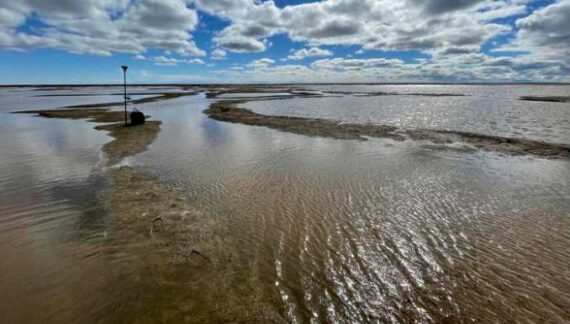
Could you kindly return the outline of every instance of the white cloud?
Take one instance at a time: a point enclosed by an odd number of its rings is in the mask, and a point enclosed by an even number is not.
[[[302,59],[308,57],[316,57],[320,45],[356,45],[361,47],[357,54],[375,50],[388,51],[416,50],[425,53],[429,58],[406,64],[400,60],[380,59],[364,59],[360,60],[336,58],[316,61],[310,67],[293,69],[297,74],[301,69],[308,80],[376,81],[381,80],[452,80],[473,81],[498,80],[561,80],[568,67],[563,64],[569,56],[568,32],[567,23],[570,19],[567,8],[570,0],[558,0],[553,4],[537,11],[527,18],[518,19],[517,26],[521,31],[514,30],[510,24],[495,22],[500,18],[528,15],[527,0],[327,0],[298,5],[277,7],[273,1],[194,0],[198,9],[216,15],[229,22],[229,26],[218,33],[214,40],[219,47],[235,52],[258,52],[266,50],[268,37],[278,34],[285,34],[292,40],[306,43],[310,47],[290,54],[287,59]],[[513,32],[518,36],[510,48],[533,51],[534,62],[530,57],[491,57],[481,53],[482,46],[496,37]],[[252,63],[248,66],[257,77],[270,79],[292,70],[269,64]]]
[[[423,82],[446,81],[466,82],[505,81],[536,81],[557,82],[570,81],[559,65],[546,63],[537,63],[527,58],[499,57],[493,57],[479,53],[468,53],[455,55],[437,60],[423,59],[410,63],[397,59],[374,58],[368,59],[333,58],[317,60],[309,66],[301,65],[273,65],[272,60],[263,59],[255,61],[245,66],[235,66],[227,70],[222,70],[217,72],[220,78],[229,82],[275,82],[279,83],[288,82]]]
[[[195,73],[188,74],[182,73],[160,73],[149,71],[142,71],[140,75],[136,80],[138,82],[151,83],[174,82],[188,82],[205,83],[228,82],[228,81],[220,79],[214,74],[210,73],[203,74]]]
[[[156,65],[163,66],[175,66],[182,63],[193,64],[197,64],[204,65],[205,63],[204,61],[198,58],[190,59],[180,59],[172,57],[160,56],[150,58]]]
[[[204,65],[206,64],[203,60],[198,58],[193,58],[195,59],[190,59],[186,61],[187,63],[192,64]]]
[[[75,53],[101,55],[110,55],[114,53],[142,53],[151,49],[165,50],[185,55],[202,56],[206,54],[191,40],[190,33],[195,30],[198,23],[196,10],[188,8],[184,0],[137,0],[133,1],[123,0],[87,0],[83,1],[69,0],[0,0],[0,48],[29,49],[45,47],[59,49]],[[31,31],[21,31],[16,29],[32,16],[43,23]]]
[[[388,68],[396,66],[400,66],[404,63],[402,60],[396,59],[374,58],[376,59],[354,59],[334,58],[332,59],[325,59],[316,61],[311,64],[311,67],[315,69],[342,70],[358,70],[382,67],[384,68]]]
[[[156,65],[163,66],[175,66],[182,62],[183,61],[175,58],[174,58],[162,56],[157,56],[159,57],[153,57],[152,60],[154,61]]]
[[[235,27],[231,26],[221,31],[218,36],[214,37],[214,42],[219,46],[224,49],[234,52],[240,53],[255,52],[262,52],[267,48],[265,40],[260,40],[255,37],[250,36],[246,33],[240,25]]]
[[[260,58],[262,59],[255,60],[249,63],[248,66],[249,67],[255,69],[261,69],[266,68],[271,65],[275,63],[275,61],[269,58]]]
[[[570,0],[560,0],[551,5],[533,12],[530,16],[518,19],[516,23],[518,30],[516,34],[516,38],[513,43],[503,47],[502,50],[510,50],[527,51],[531,53],[533,58],[537,61],[543,60],[561,62],[570,65]]]
[[[329,0],[299,5],[290,5],[283,8],[277,7],[273,1],[262,1],[195,0],[196,5],[199,9],[219,16],[230,21],[230,25],[219,33],[215,40],[218,45],[228,50],[238,52],[260,52],[266,49],[265,38],[282,32],[295,41],[305,42],[313,46],[326,45],[361,45],[364,49],[393,50],[417,50],[429,52],[448,47],[462,47],[477,51],[484,42],[502,33],[510,31],[510,26],[489,22],[494,19],[519,14],[526,10],[522,0],[506,0],[502,1],[482,0],[478,1],[466,0],[432,0],[419,2],[419,0]]]
[[[570,0],[557,0],[528,15],[530,0],[325,0],[279,7],[270,0],[0,0],[0,50],[31,50],[37,48],[52,48],[80,54],[109,55],[128,52],[133,58],[153,62],[158,65],[205,64],[204,60],[188,58],[207,54],[196,45],[191,34],[200,26],[198,10],[216,16],[227,23],[227,27],[211,33],[215,49],[209,54],[212,60],[227,58],[227,52],[245,53],[266,51],[271,45],[270,37],[280,35],[303,44],[303,48],[282,56],[282,61],[319,58],[309,66],[295,65],[275,65],[274,58],[259,59],[240,67],[245,76],[262,80],[285,80],[304,77],[309,81],[349,81],[494,80],[564,80],[570,73]],[[371,59],[333,58],[333,52],[320,46],[358,45],[359,50],[354,53],[371,55],[380,51],[412,50],[422,52],[426,58],[409,63],[394,59],[375,58]],[[494,49],[529,53],[511,57],[492,57],[481,52],[484,44],[494,44]],[[515,27],[497,18],[517,17]],[[513,35],[511,43],[501,45],[505,40],[496,36]],[[38,23],[25,25],[30,18]],[[237,73],[231,67],[227,73]]]
[[[225,51],[221,49],[215,49],[211,54],[211,58],[216,60],[220,60],[225,59],[227,54],[226,51]]]
[[[325,49],[323,49],[316,47],[311,47],[313,48],[305,49],[305,48],[297,51],[288,56],[287,58],[293,60],[301,60],[310,57],[318,57],[331,56],[334,54],[330,51]]]
[[[473,7],[484,0],[411,0],[411,2],[429,14],[441,14],[455,11],[471,7]]]
[[[249,0],[195,0],[194,3],[202,10],[210,14],[226,18],[231,17],[229,16],[235,17],[240,12],[248,10],[253,1]]]

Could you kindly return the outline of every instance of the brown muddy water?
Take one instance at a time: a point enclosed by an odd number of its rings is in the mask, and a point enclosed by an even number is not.
[[[198,263],[176,252],[181,242],[171,242],[171,249],[154,250],[156,233],[133,233],[106,208],[102,192],[111,186],[102,146],[112,138],[85,121],[51,119],[8,113],[14,110],[52,108],[77,104],[79,96],[49,96],[43,108],[34,89],[0,89],[0,261],[0,323],[123,322],[393,322],[570,322],[570,161],[478,151],[451,150],[431,143],[371,138],[367,142],[304,136],[265,128],[214,121],[202,113],[214,99],[206,99],[203,94],[138,105],[155,120],[162,121],[161,132],[146,152],[125,158],[121,163],[149,173],[186,200],[196,221],[203,229],[199,236],[208,262]],[[425,86],[389,87],[351,86],[354,93],[391,90],[409,94],[442,92],[466,94],[466,98],[394,95],[389,98],[334,93],[339,88],[311,86],[327,97],[256,101],[244,105],[262,113],[326,118],[354,122],[383,122],[406,128],[421,127],[477,131],[488,134],[526,137],[567,144],[569,104],[517,101],[519,95],[568,95],[570,87],[533,87],[506,91],[493,87],[446,86],[433,89]],[[115,102],[108,89],[85,88],[65,91],[94,92],[83,103]],[[494,93],[515,93],[496,107],[508,115],[494,125],[488,121],[500,115],[489,103]],[[418,100],[431,105],[418,112]],[[477,101],[486,102],[481,111],[476,111]],[[401,111],[393,107],[401,100]]]

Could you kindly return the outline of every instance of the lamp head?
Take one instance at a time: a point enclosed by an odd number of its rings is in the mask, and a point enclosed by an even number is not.
[[[122,68],[124,72],[126,72],[128,68],[129,67],[124,65],[120,67]]]

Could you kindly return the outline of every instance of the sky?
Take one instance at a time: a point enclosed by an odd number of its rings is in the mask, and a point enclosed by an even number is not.
[[[570,0],[325,0],[319,1],[283,0],[0,0],[0,84],[117,83],[122,81],[120,65],[129,65],[128,80],[134,83],[252,83],[384,82],[570,82]]]

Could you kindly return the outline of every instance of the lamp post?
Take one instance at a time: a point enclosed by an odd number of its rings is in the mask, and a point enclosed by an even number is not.
[[[125,65],[121,66],[124,76],[124,120],[126,126],[127,124],[127,101],[126,82],[126,72],[128,68],[129,67]]]

